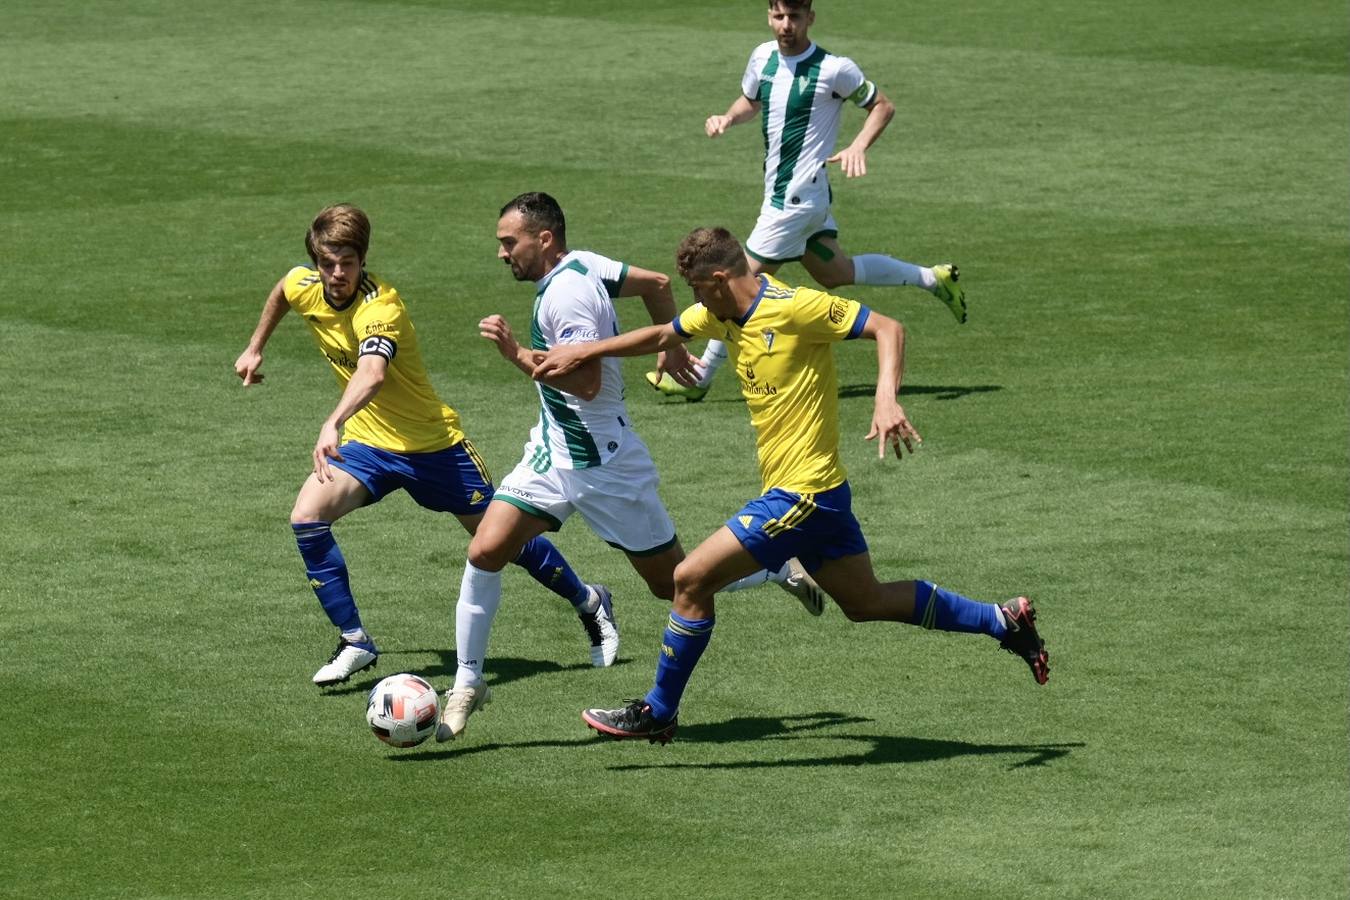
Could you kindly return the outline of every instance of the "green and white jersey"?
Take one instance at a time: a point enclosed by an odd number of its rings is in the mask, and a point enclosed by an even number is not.
[[[850,58],[833,55],[813,43],[800,56],[783,57],[772,40],[757,47],[751,56],[742,80],[742,92],[749,100],[760,102],[765,150],[765,191],[763,210],[829,203],[829,187],[824,165],[836,143],[844,102],[849,101],[866,108],[875,99],[877,90]]]
[[[551,467],[580,470],[605,463],[621,448],[629,424],[620,361],[615,358],[601,358],[602,376],[600,392],[590,402],[541,383],[536,383],[541,401],[541,412],[525,450],[524,462],[540,473]],[[592,342],[620,333],[613,298],[617,297],[628,272],[628,265],[587,251],[571,251],[545,276],[538,281],[531,325],[530,348],[545,351],[558,344]]]

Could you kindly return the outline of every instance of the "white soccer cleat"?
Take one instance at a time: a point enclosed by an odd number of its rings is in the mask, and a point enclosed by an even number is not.
[[[784,590],[799,600],[808,613],[814,616],[822,616],[825,600],[825,594],[796,558],[788,559],[789,574],[786,580],[778,583]]]
[[[436,734],[436,741],[443,743],[458,738],[465,730],[468,717],[475,711],[483,707],[490,701],[491,695],[489,687],[484,683],[447,691]]]
[[[613,665],[618,655],[620,640],[612,605],[612,595],[608,588],[601,585],[591,585],[601,599],[594,613],[580,613],[579,617],[590,641],[590,651],[592,664],[596,667],[607,667]]]
[[[379,655],[378,650],[368,636],[363,634],[361,640],[352,641],[342,636],[328,662],[315,673],[312,679],[314,684],[321,687],[345,682],[353,675],[375,665]]]

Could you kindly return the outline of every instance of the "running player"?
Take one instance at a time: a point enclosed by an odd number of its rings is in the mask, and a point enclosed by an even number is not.
[[[916,286],[932,293],[947,306],[960,324],[967,320],[966,304],[956,265],[920,266],[878,253],[851,256],[839,245],[837,226],[831,212],[832,193],[826,166],[838,162],[846,178],[862,177],[867,172],[866,151],[883,133],[895,112],[894,105],[853,60],[826,52],[808,37],[815,15],[810,0],[771,0],[767,17],[775,39],[755,48],[743,75],[740,94],[724,114],[707,117],[704,130],[711,139],[724,134],[727,128],[761,117],[764,140],[764,197],[756,227],[745,244],[752,274],[775,273],[786,262],[800,261],[814,279],[827,290],[849,284]],[[660,370],[648,373],[647,380],[661,392],[695,402],[705,395],[713,377],[727,357],[724,343],[714,338],[703,352],[698,381],[688,385]],[[865,121],[852,143],[835,153],[842,112],[847,103],[868,111]]]
[[[591,728],[616,738],[667,742],[674,736],[682,693],[710,638],[714,624],[714,592],[759,567],[771,569],[796,555],[851,621],[885,620],[950,631],[987,634],[1028,664],[1037,683],[1048,681],[1048,655],[1035,627],[1035,612],[1029,599],[1022,596],[1002,605],[975,601],[924,580],[878,582],[862,532],[851,511],[851,492],[839,455],[837,382],[832,343],[864,337],[876,342],[879,372],[869,439],[877,439],[879,454],[913,452],[921,439],[897,401],[903,368],[904,332],[901,324],[853,301],[805,288],[791,288],[770,276],[751,273],[741,245],[727,230],[694,230],[678,248],[678,270],[700,300],[668,325],[636,330],[601,342],[555,347],[535,370],[536,378],[556,379],[603,356],[632,356],[670,349],[696,336],[723,338],[729,344],[756,436],[764,494],[746,504],[676,568],[674,605],[664,635],[653,688],[643,697],[616,709],[586,709],[582,717]]]

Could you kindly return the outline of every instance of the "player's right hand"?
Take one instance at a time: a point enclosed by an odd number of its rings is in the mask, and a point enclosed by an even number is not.
[[[713,115],[708,117],[705,123],[705,132],[709,138],[713,138],[722,135],[731,124],[731,117],[724,115]]]
[[[314,473],[319,483],[336,480],[328,460],[344,461],[339,449],[340,443],[340,436],[337,428],[331,421],[326,421],[322,427],[313,452]]]
[[[250,350],[245,350],[236,361],[235,366],[236,375],[240,377],[245,387],[262,382],[264,377],[260,370],[262,362],[262,356],[261,352]]]

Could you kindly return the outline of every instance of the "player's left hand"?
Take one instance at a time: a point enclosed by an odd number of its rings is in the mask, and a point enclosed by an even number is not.
[[[871,429],[866,437],[867,441],[880,438],[878,445],[878,459],[884,459],[887,444],[893,446],[896,458],[903,458],[902,445],[911,455],[921,447],[922,439],[916,430],[909,421],[902,407],[896,401],[888,404],[878,401],[874,414]]]
[[[844,174],[848,178],[865,176],[867,170],[866,165],[866,156],[865,151],[851,147],[846,147],[827,159],[827,163],[839,163]]]
[[[495,343],[500,354],[509,361],[516,362],[519,357],[520,346],[515,338],[508,322],[500,315],[494,314],[483,319],[479,322],[480,333],[482,337]]]
[[[340,439],[338,429],[331,421],[325,421],[321,429],[313,451],[313,470],[317,480],[321,483],[325,481],[334,481],[335,477],[329,464],[329,459],[344,461],[339,449]]]
[[[658,353],[657,366],[658,379],[661,373],[668,373],[677,383],[689,387],[695,386],[700,378],[702,366],[701,360],[696,359],[689,354],[685,345],[681,344]]]

